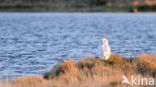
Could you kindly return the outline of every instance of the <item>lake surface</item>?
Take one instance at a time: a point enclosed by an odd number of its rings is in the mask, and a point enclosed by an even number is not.
[[[0,13],[0,78],[17,76],[20,75],[25,75],[42,74],[48,71],[55,65],[59,62],[68,59],[72,58],[78,60],[82,58],[86,58],[89,56],[98,56],[97,52],[97,48],[101,39],[105,37],[109,40],[110,45],[112,53],[118,53],[125,57],[135,56],[138,54],[145,53],[156,54],[156,13],[140,13],[136,14],[124,13],[114,13],[116,14],[110,13]]]

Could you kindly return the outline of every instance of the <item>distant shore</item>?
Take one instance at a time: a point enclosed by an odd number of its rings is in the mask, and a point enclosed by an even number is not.
[[[125,7],[117,6],[113,6],[109,7],[107,6],[103,6],[87,7],[71,7],[63,8],[65,7],[61,8],[50,7],[42,6],[44,7],[37,6],[39,7],[27,6],[0,6],[0,12],[136,12],[134,11],[139,12],[156,12],[156,5],[152,6],[123,6]]]
[[[83,13],[88,12],[130,12],[126,9],[122,9],[112,8],[104,8],[104,9],[100,7],[96,7],[92,8],[93,7],[81,8],[51,8],[47,7],[39,8],[41,7],[37,7],[35,8],[0,8],[0,12],[85,12]]]

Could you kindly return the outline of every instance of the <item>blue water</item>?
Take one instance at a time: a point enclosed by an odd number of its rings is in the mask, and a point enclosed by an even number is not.
[[[59,62],[63,60],[72,58],[76,60],[90,56],[97,56],[97,48],[100,41],[103,37],[108,38],[112,53],[118,53],[125,57],[135,56],[138,54],[145,53],[156,54],[156,13],[141,13],[137,14],[123,13],[114,13],[116,14],[110,13],[75,13],[0,13],[0,78],[7,77],[11,77],[21,75],[25,75],[42,74],[48,71],[55,65]]]

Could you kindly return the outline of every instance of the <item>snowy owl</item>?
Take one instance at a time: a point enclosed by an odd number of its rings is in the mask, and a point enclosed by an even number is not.
[[[111,53],[109,44],[107,39],[104,38],[104,40],[103,38],[101,43],[103,44],[100,44],[98,48],[98,51],[100,58],[104,59],[103,58],[106,60],[110,58],[109,57]]]

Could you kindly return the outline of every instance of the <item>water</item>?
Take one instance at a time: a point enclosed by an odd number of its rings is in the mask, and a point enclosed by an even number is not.
[[[135,56],[138,54],[145,53],[156,54],[156,13],[141,13],[137,14],[121,13],[111,14],[113,13],[84,13],[86,14],[80,13],[0,13],[0,78],[6,77],[11,77],[15,76],[22,75],[42,74],[48,71],[55,65],[59,62],[63,60],[72,58],[78,60],[81,58],[85,58],[89,56],[97,56],[97,48],[100,40],[104,37],[108,39],[109,41],[112,53],[118,53],[125,57]]]

